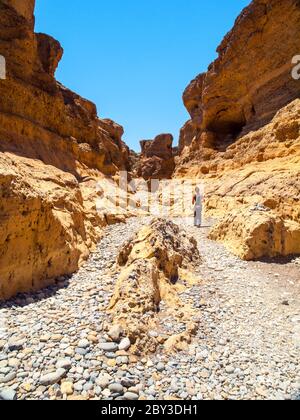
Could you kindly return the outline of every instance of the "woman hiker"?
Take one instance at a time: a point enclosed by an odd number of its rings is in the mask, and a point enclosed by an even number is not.
[[[199,188],[197,187],[195,191],[195,195],[193,196],[194,214],[194,226],[200,228],[202,224],[202,219],[203,201],[203,197],[201,193]]]

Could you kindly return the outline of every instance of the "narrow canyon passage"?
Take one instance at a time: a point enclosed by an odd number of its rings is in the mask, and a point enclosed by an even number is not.
[[[232,255],[221,245],[206,239],[208,228],[197,229],[187,224],[186,220],[174,220],[197,239],[202,259],[196,274],[202,280],[182,292],[182,299],[192,303],[198,314],[199,328],[191,343],[185,351],[174,353],[164,352],[159,348],[155,354],[135,356],[126,351],[116,354],[116,343],[109,342],[104,327],[113,321],[106,310],[109,304],[117,278],[113,268],[119,247],[151,219],[135,218],[127,220],[127,224],[119,224],[106,228],[104,239],[79,272],[68,279],[61,278],[57,285],[33,294],[22,295],[2,305],[0,311],[0,392],[16,392],[19,399],[61,399],[72,393],[72,398],[97,399],[271,399],[300,398],[300,369],[299,350],[300,342],[299,281],[299,261],[295,260],[284,264],[265,264],[261,262],[244,262]],[[162,303],[160,316],[165,328],[164,334],[179,334],[183,326],[175,322],[169,312],[164,312]],[[64,396],[60,383],[64,379]]]

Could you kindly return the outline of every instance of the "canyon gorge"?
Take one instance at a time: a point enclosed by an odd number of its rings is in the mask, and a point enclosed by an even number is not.
[[[0,81],[0,298],[4,317],[8,317],[9,339],[5,339],[0,320],[0,355],[9,354],[0,358],[0,399],[98,399],[199,399],[296,398],[300,390],[299,377],[300,315],[299,311],[300,199],[300,81],[292,77],[294,57],[300,53],[300,0],[254,0],[242,12],[218,48],[218,58],[189,84],[183,94],[183,103],[191,117],[180,130],[178,147],[171,133],[158,134],[153,140],[141,140],[141,153],[134,152],[123,142],[124,128],[116,122],[98,116],[96,105],[56,81],[55,73],[64,52],[60,42],[47,35],[34,32],[34,0],[0,0],[0,53],[6,60],[6,78]],[[193,208],[188,217],[176,212],[183,204],[174,191],[167,210],[178,218],[153,217],[136,196],[132,186],[117,210],[111,201],[113,193],[124,198],[120,179],[125,171],[136,186],[149,186],[152,180],[166,180],[177,185],[193,179],[202,184],[205,194],[205,225],[202,230],[193,229]],[[253,340],[253,349],[247,353],[247,334]],[[272,327],[281,334],[265,337]],[[46,348],[46,354],[34,360],[35,354]],[[267,369],[271,369],[271,379],[265,379]],[[246,330],[239,329],[240,318]],[[24,323],[31,332],[27,338]],[[254,359],[258,347],[260,360]],[[165,355],[175,354],[171,362]],[[182,361],[177,351],[185,352]],[[17,377],[21,365],[23,375]],[[267,359],[271,347],[271,360]]]

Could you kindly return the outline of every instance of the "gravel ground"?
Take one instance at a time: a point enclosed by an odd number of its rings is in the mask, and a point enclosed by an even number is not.
[[[204,261],[198,270],[204,282],[185,292],[184,299],[189,299],[199,311],[200,325],[198,333],[188,351],[175,354],[165,354],[159,351],[154,355],[139,359],[126,352],[128,343],[123,342],[119,352],[118,342],[112,342],[103,329],[104,323],[112,322],[105,310],[112,295],[117,277],[110,274],[119,246],[148,220],[142,219],[131,219],[127,223],[107,228],[107,234],[84,267],[69,279],[60,278],[56,285],[35,294],[22,295],[0,306],[0,399],[122,399],[133,400],[138,398],[151,400],[164,399],[298,399],[300,395],[300,271],[299,260],[245,263],[233,256],[220,245],[206,239],[208,228],[198,229],[189,226],[184,220],[178,221],[180,225],[186,224],[187,230],[196,237]],[[174,324],[174,332],[179,329]]]

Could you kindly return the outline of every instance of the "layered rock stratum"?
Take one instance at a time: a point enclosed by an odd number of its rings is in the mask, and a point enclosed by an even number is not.
[[[116,175],[120,169],[128,170],[130,151],[122,140],[123,128],[111,120],[98,118],[96,106],[63,86],[55,80],[54,74],[63,53],[61,44],[48,35],[34,33],[34,0],[0,0],[0,54],[6,59],[6,80],[0,80],[0,200],[0,298],[7,298],[19,292],[41,287],[58,276],[74,272],[83,258],[87,257],[90,248],[99,238],[101,228],[106,222],[105,215],[100,215],[96,212],[95,197],[100,194],[92,184],[92,180]]]

